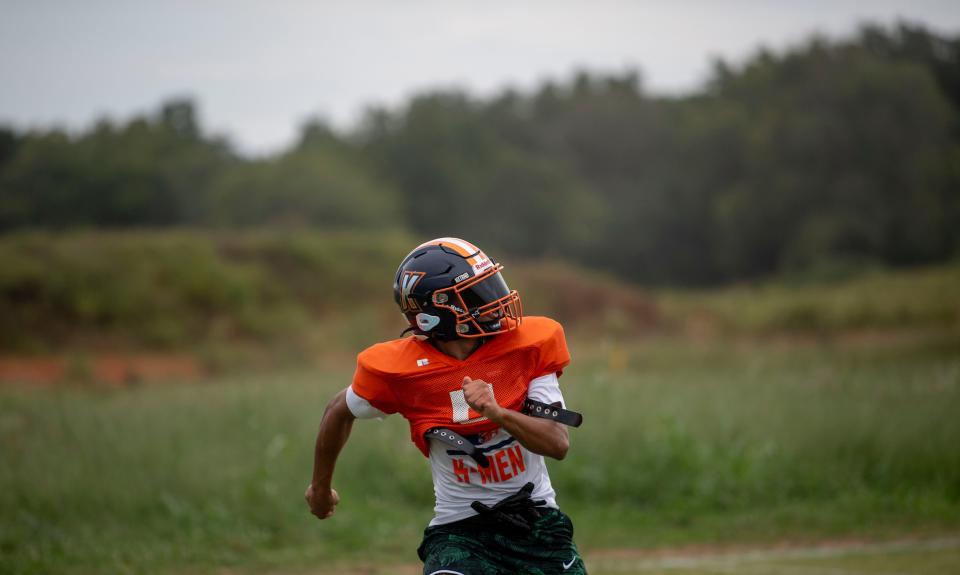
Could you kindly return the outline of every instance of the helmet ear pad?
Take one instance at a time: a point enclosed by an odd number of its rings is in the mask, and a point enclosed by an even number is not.
[[[421,312],[416,314],[415,319],[416,324],[419,330],[423,332],[428,333],[440,323],[441,319],[439,316]]]
[[[446,310],[441,310],[424,305],[421,312],[408,312],[404,314],[409,324],[408,330],[412,330],[416,336],[445,341],[458,339],[456,316]]]

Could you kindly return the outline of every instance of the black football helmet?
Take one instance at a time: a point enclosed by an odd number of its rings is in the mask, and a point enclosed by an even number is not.
[[[515,329],[523,319],[519,293],[509,289],[500,272],[503,266],[493,261],[473,244],[457,238],[439,238],[420,245],[405,257],[397,271],[393,288],[396,301],[415,334],[442,340],[482,337]]]

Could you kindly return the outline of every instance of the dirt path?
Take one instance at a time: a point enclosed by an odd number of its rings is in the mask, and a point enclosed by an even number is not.
[[[799,561],[838,558],[858,555],[879,556],[900,552],[934,552],[948,550],[960,550],[960,534],[933,538],[910,537],[887,541],[872,541],[852,538],[808,542],[784,541],[769,545],[695,545],[669,548],[647,549],[600,549],[583,554],[591,574],[636,574],[673,573],[685,575],[693,573],[712,574],[739,573],[841,575],[858,575],[867,571],[853,571],[837,568],[786,566],[771,568],[767,564],[784,561]],[[421,564],[359,565],[338,564],[323,569],[275,571],[274,575],[422,575]],[[883,570],[884,575],[908,575],[897,571]],[[220,575],[233,575],[232,571],[221,571]],[[960,573],[958,564],[956,573]]]
[[[744,546],[721,547],[697,546],[671,549],[649,550],[604,550],[589,554],[587,558],[588,564],[592,569],[606,573],[634,573],[707,570],[711,572],[724,572],[739,573],[750,570],[749,565],[786,561],[796,561],[837,558],[855,555],[883,555],[898,552],[915,552],[960,549],[960,535],[930,539],[909,538],[880,542],[853,539],[827,540],[813,544],[807,543],[782,542],[774,545],[754,547]],[[846,572],[838,569],[829,569],[837,575]],[[820,574],[824,570],[812,568]]]
[[[129,355],[109,354],[75,357],[34,357],[0,356],[0,383],[47,386],[73,381],[120,386],[131,385],[145,382],[175,380],[196,380],[204,376],[204,371],[198,361],[188,354],[133,354]]]

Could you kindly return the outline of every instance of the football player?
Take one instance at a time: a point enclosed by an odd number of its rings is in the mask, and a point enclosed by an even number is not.
[[[410,324],[411,336],[374,345],[359,354],[353,383],[333,398],[324,412],[316,443],[313,477],[305,495],[312,513],[322,520],[331,517],[340,498],[331,485],[335,463],[356,418],[382,418],[397,412],[408,420],[412,441],[430,461],[436,498],[435,515],[426,530],[417,554],[424,563],[423,575],[578,574],[587,573],[572,538],[574,528],[569,518],[559,510],[543,456],[563,460],[569,448],[567,425],[580,425],[580,414],[566,410],[558,381],[570,358],[561,326],[550,318],[523,317],[518,292],[509,289],[498,265],[473,244],[457,238],[440,238],[420,245],[404,258],[394,278],[394,298]]]

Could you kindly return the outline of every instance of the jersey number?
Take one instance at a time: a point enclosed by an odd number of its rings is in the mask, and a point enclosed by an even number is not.
[[[449,392],[451,400],[452,408],[452,420],[456,423],[472,423],[485,420],[485,417],[469,418],[469,412],[470,408],[465,398],[465,395],[462,389]],[[493,395],[494,394],[493,385],[489,383],[487,385]]]

